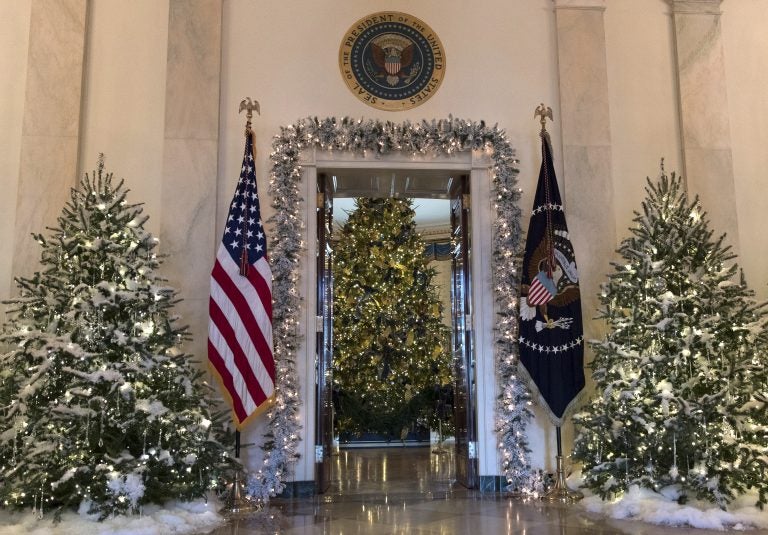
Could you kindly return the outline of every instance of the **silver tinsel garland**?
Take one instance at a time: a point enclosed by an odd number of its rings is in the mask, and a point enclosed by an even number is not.
[[[517,186],[518,162],[503,130],[480,123],[450,117],[446,120],[399,124],[370,120],[307,118],[282,129],[272,144],[270,192],[275,213],[270,220],[274,229],[271,250],[273,281],[273,335],[276,366],[276,401],[269,415],[269,430],[265,437],[264,466],[249,478],[248,491],[255,499],[265,502],[285,489],[284,479],[299,458],[297,447],[300,440],[299,415],[301,404],[295,360],[301,299],[297,288],[301,267],[302,198],[299,193],[301,178],[299,157],[302,150],[314,148],[380,155],[395,152],[418,154],[451,154],[458,151],[486,150],[492,159],[492,192],[495,209],[493,244],[494,293],[498,308],[496,347],[497,375],[500,393],[496,407],[496,429],[502,454],[502,468],[510,490],[531,491],[536,478],[530,467],[526,427],[531,418],[529,390],[517,374],[518,360],[517,335],[518,331],[519,257],[522,242],[521,213],[517,204],[522,192]]]

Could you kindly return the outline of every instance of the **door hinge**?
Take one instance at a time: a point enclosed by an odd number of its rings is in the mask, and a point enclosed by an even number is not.
[[[321,315],[317,315],[316,318],[316,332],[323,332],[324,330],[324,317]]]
[[[325,194],[322,192],[318,192],[316,198],[316,206],[319,210],[320,209],[324,208],[325,202]]]
[[[324,446],[322,445],[316,445],[315,450],[315,462],[318,463],[322,463],[324,459]]]
[[[462,194],[462,205],[463,209],[468,210],[470,210],[471,203],[471,199],[470,194]]]
[[[477,459],[477,442],[475,441],[470,441],[466,444],[468,444],[468,458],[471,459]]]

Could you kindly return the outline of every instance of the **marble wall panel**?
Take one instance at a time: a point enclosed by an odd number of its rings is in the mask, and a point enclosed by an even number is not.
[[[707,213],[711,223],[710,227],[714,232],[714,238],[719,237],[722,233],[727,233],[726,244],[736,247],[739,243],[738,224],[738,216],[735,206],[735,186],[733,180],[733,170],[732,153],[730,148],[720,149],[692,147],[688,146],[685,150],[687,175],[690,200],[697,194],[699,198],[702,210]]]
[[[195,353],[203,356],[207,332],[207,301],[209,293],[210,273],[215,253],[215,196],[217,160],[217,142],[212,140],[180,139],[166,139],[164,150],[164,166],[162,191],[163,205],[160,229],[160,250],[166,257],[163,268],[163,273],[185,301],[193,332]],[[191,312],[190,303],[197,303],[202,311]],[[193,317],[198,319],[195,323],[191,323]]]
[[[616,227],[613,206],[612,154],[604,19],[605,3],[598,0],[555,0],[560,99],[561,126],[564,176],[560,178],[567,221],[579,271],[585,340],[598,338],[604,329],[603,323],[595,320],[600,285],[604,280],[608,264],[613,257],[616,244]],[[563,444],[567,456],[573,440],[573,426],[569,419],[563,427]],[[592,360],[591,348],[585,346],[585,364]],[[585,370],[587,392],[592,390],[590,374]]]
[[[219,84],[221,68],[221,0],[172,0],[170,4],[166,91],[166,138],[184,138],[207,139],[218,138],[219,116]]]
[[[169,266],[175,263],[182,265],[189,264],[189,260],[202,260],[197,254],[206,255],[201,258],[206,261],[211,260],[215,250],[214,228],[207,228],[214,215],[215,205],[209,201],[215,190],[217,145],[215,140],[176,139],[166,140],[164,148],[165,165],[163,172],[163,220],[161,226],[161,240],[163,253],[174,255],[195,255],[185,261],[178,261],[173,258],[166,262]],[[186,266],[178,276],[197,279]]]
[[[719,17],[711,14],[677,14],[675,16],[675,25],[677,49],[677,63],[680,86],[681,110],[683,117],[683,142],[687,146],[718,148],[730,148],[730,130],[728,110],[713,106],[727,102],[724,72],[724,60],[721,39]]]
[[[580,272],[580,282],[586,338],[592,338],[600,327],[599,323],[592,320],[597,303],[596,296],[616,246],[615,219],[613,215],[613,190],[611,172],[612,159],[604,22],[604,3],[598,1],[556,0],[558,54],[560,79],[560,106],[564,177],[560,177],[568,223]]]
[[[16,215],[16,229],[14,253],[14,276],[27,276],[38,270],[41,250],[32,237],[31,233],[49,234],[46,227],[54,226],[70,193],[77,167],[78,141],[76,137],[34,136],[30,139],[23,139],[21,149],[19,182]]]
[[[54,225],[63,206],[69,197],[69,191],[77,182],[77,166],[87,8],[87,0],[60,0],[52,1],[34,0],[31,8],[27,78],[21,141],[19,177],[14,238],[12,276],[29,275],[38,267],[40,250],[31,243],[30,233],[46,233],[46,227]]]
[[[709,215],[716,236],[725,231],[728,235],[727,242],[738,254],[739,244],[738,221],[736,215],[736,197],[731,148],[730,125],[720,18],[720,0],[670,0],[674,20],[676,64],[680,105],[685,176],[689,194],[700,196],[703,208]]]
[[[179,308],[190,328],[193,341],[185,350],[200,357],[203,363],[207,358],[207,316],[210,276],[217,240],[215,235],[218,156],[219,83],[221,71],[221,0],[171,0],[169,16],[163,172],[161,194],[163,207],[160,224],[160,251],[167,256],[163,272],[184,299]]]
[[[584,145],[610,144],[610,130],[606,58],[605,53],[605,36],[603,24],[603,11],[599,9],[581,9],[559,8],[557,12],[558,53],[560,77],[560,106],[563,141],[572,140]]]
[[[605,183],[611,179],[611,146],[601,146],[565,145],[563,151],[564,167],[567,171],[567,178],[565,182],[566,214],[570,237],[575,251],[577,264],[579,268],[582,309],[585,325],[589,325],[591,338],[603,323],[591,321],[596,315],[600,285],[605,281],[616,246],[612,203],[613,196],[611,188],[606,188]],[[607,231],[611,233],[611,240],[604,239]]]
[[[23,130],[23,136],[77,136],[79,132],[79,121],[85,38],[87,0],[58,0],[52,1],[36,0],[32,2],[26,96]]]

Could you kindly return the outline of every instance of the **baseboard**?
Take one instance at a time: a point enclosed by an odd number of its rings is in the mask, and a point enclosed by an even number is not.
[[[281,498],[299,498],[312,497],[316,492],[315,481],[295,481],[293,482],[286,482],[284,491],[278,496]],[[508,484],[504,476],[490,475],[480,475],[479,489],[481,493],[493,493],[504,492]]]
[[[492,475],[480,475],[480,492],[484,493],[503,492],[508,484],[504,476]]]
[[[372,441],[358,440],[357,441],[343,442],[339,444],[340,449],[380,448],[423,447],[429,447],[431,442],[427,441],[406,440],[407,441],[393,440],[388,442],[384,441],[370,440]]]
[[[308,481],[299,481],[285,482],[285,488],[282,493],[277,497],[282,498],[303,498],[315,495],[315,481],[312,480]]]

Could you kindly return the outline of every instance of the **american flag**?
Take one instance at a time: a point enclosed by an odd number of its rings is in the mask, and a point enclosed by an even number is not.
[[[208,349],[209,362],[231,403],[235,424],[238,429],[274,394],[275,368],[272,350],[272,314],[271,273],[266,254],[266,239],[261,219],[254,164],[252,135],[247,135],[241,173],[229,211],[223,238],[219,246],[211,276]]]

